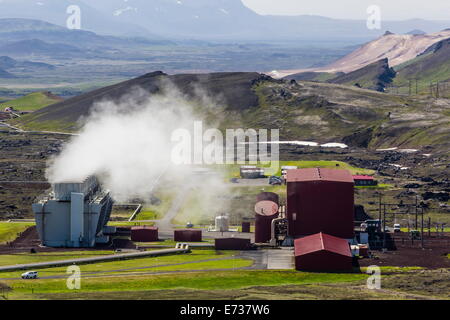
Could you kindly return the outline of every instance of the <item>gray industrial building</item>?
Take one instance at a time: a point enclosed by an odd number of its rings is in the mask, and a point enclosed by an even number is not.
[[[92,176],[81,182],[63,183],[52,184],[52,191],[42,197],[32,206],[35,216],[37,229],[43,246],[56,247],[93,247],[99,243],[107,243],[110,239],[103,234],[110,217],[113,201],[108,191],[102,189],[96,177]]]

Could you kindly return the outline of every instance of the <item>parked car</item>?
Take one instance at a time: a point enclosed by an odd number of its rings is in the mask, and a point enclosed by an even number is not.
[[[38,277],[38,272],[34,271],[28,271],[30,272],[26,272],[21,275],[22,279],[37,279]]]
[[[269,179],[269,184],[272,185],[282,185],[283,183],[283,179],[277,176],[271,176]]]
[[[401,232],[401,225],[399,224],[394,224],[394,232],[397,232],[395,233],[400,232]]]

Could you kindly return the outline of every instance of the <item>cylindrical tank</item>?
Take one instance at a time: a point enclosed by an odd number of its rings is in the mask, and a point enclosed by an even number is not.
[[[278,208],[279,210],[278,204],[272,201],[265,200],[263,201],[259,201],[255,206],[255,214],[256,212],[255,221],[255,243],[264,243],[270,241],[271,237],[271,226],[272,220],[278,217]]]
[[[229,218],[230,217],[222,215],[224,216],[219,216],[215,218],[215,230],[218,232],[228,232],[229,230]]]
[[[279,195],[275,193],[271,192],[263,192],[259,194],[258,194],[256,198],[257,203],[258,202],[263,201],[271,201],[279,205]]]
[[[251,226],[250,222],[242,222],[242,233],[250,233],[251,227]]]

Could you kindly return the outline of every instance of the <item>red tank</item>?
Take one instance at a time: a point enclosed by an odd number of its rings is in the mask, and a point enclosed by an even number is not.
[[[271,192],[263,192],[259,194],[258,193],[256,200],[257,202],[264,201],[266,200],[271,201],[279,205],[279,195],[275,193]]]
[[[240,232],[245,233],[250,233],[251,227],[251,226],[250,222],[242,222],[242,231]]]
[[[277,203],[267,200],[259,201],[255,206],[255,214],[256,212],[255,221],[255,243],[264,243],[270,241],[271,237],[271,228],[272,220],[278,217],[278,210],[279,208]]]

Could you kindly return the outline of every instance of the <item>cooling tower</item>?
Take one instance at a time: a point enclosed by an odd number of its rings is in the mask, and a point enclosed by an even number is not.
[[[95,177],[91,176],[80,182],[57,183],[52,185],[52,191],[42,197],[35,203],[31,206],[35,215],[36,225],[42,245],[52,247],[93,247],[99,243],[105,243],[109,241],[109,238],[103,234],[103,229],[109,220],[113,203],[108,191],[102,190],[98,181]]]

